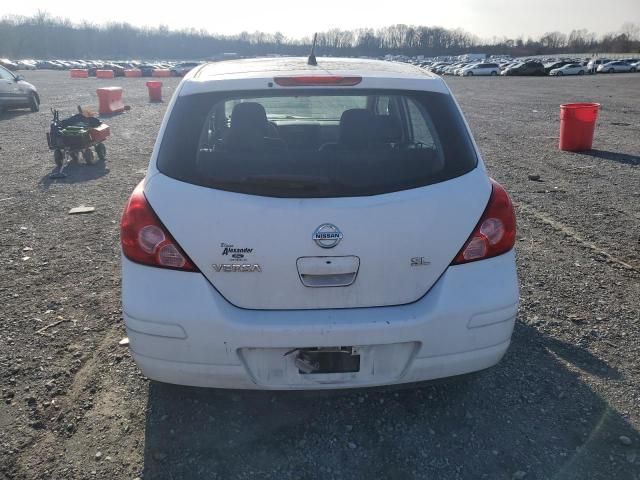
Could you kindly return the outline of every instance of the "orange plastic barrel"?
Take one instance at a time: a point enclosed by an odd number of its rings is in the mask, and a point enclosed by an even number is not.
[[[88,78],[88,70],[86,69],[70,69],[70,77],[73,78]]]
[[[123,112],[125,108],[123,101],[123,87],[104,87],[96,89],[99,101],[99,113],[102,115],[114,114]]]
[[[572,103],[561,105],[560,118],[560,133],[559,146],[560,150],[569,151],[581,151],[590,150],[592,146],[596,122],[599,110],[600,104],[596,103]]]
[[[167,69],[154,69],[152,73],[152,76],[155,77],[171,77],[171,71]]]
[[[162,82],[158,81],[147,81],[146,85],[148,89],[149,97],[150,102],[158,102],[162,101]]]
[[[107,79],[115,78],[114,77],[114,71],[112,70],[96,70],[96,78]]]

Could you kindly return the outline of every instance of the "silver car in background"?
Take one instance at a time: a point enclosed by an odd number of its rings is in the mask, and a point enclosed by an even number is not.
[[[25,81],[21,75],[16,75],[4,67],[0,66],[0,112],[10,108],[30,108],[33,113],[39,111],[40,98],[36,89],[33,85]]]
[[[548,74],[552,76],[575,75],[584,75],[586,71],[586,67],[578,63],[572,63],[563,66],[559,68],[553,69]]]
[[[621,73],[634,72],[638,69],[630,64],[624,61],[612,61],[598,66],[597,71],[599,73]]]
[[[475,64],[469,65],[460,69],[457,74],[461,76],[472,76],[476,75],[487,76],[496,76],[500,74],[500,70],[497,63],[479,63]]]

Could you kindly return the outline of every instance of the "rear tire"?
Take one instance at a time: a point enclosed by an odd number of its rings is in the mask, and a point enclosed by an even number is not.
[[[490,75],[493,76],[497,76],[497,72],[493,71],[492,71]]]
[[[94,165],[97,163],[96,158],[93,151],[89,147],[82,152],[83,159],[87,165]]]
[[[54,161],[57,167],[60,168],[63,166],[64,156],[64,154],[62,150],[57,149],[55,150],[54,151]]]
[[[584,70],[580,70],[578,73],[579,76],[581,76],[585,74]]]
[[[630,73],[634,73],[638,70],[634,67],[633,67],[630,69]]]
[[[105,161],[106,159],[106,147],[104,144],[100,143],[95,146],[95,150],[97,154],[99,161]]]
[[[40,103],[38,98],[33,92],[30,96],[29,103],[29,107],[32,112],[38,112]]]

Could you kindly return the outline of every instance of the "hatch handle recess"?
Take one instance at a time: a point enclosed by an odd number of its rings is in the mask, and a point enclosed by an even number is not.
[[[360,264],[360,259],[356,256],[342,256],[336,257],[322,256],[320,257],[301,257],[297,259],[297,268],[300,279],[303,284],[308,287],[343,287],[353,284],[357,276]]]

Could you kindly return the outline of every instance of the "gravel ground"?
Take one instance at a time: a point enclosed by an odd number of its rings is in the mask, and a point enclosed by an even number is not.
[[[15,111],[0,117],[0,306],[0,479],[194,479],[198,478],[359,479],[381,478],[464,479],[640,479],[640,140],[640,74],[563,78],[447,78],[462,106],[493,176],[507,187],[517,205],[519,228],[517,248],[522,300],[512,346],[500,365],[472,376],[405,389],[373,389],[343,392],[233,392],[179,387],[146,381],[118,341],[125,335],[120,312],[118,223],[124,201],[143,175],[166,104],[148,104],[144,79],[108,79],[108,85],[123,85],[131,111],[108,120],[112,130],[106,166],[71,166],[65,180],[48,179],[54,163],[44,140],[52,106],[72,115],[77,104],[96,108],[96,79],[69,80],[67,72],[35,72],[26,75],[39,89],[43,102],[41,112]],[[603,103],[593,152],[582,154],[563,153],[556,150],[559,103],[587,100]],[[93,214],[69,216],[68,209],[81,205],[97,207]],[[177,84],[177,79],[163,79],[167,98]]]

